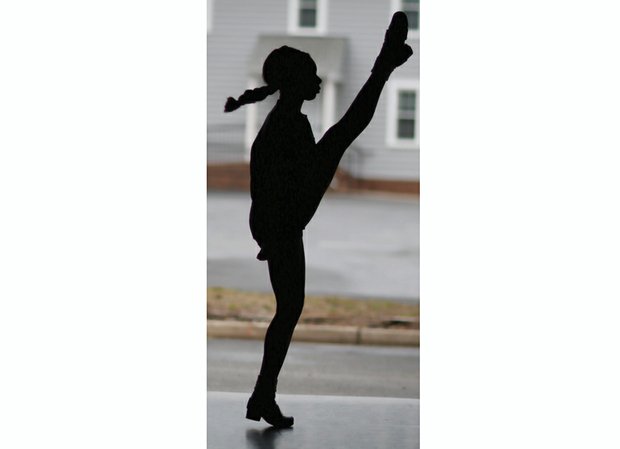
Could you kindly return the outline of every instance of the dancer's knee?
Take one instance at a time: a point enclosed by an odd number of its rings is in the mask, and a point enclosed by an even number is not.
[[[280,316],[287,321],[290,322],[292,321],[297,322],[302,313],[304,305],[304,299],[303,295],[297,295],[292,297],[290,296],[278,302],[276,314],[276,317]]]

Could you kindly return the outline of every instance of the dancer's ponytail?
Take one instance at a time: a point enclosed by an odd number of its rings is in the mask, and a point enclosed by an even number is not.
[[[264,100],[268,96],[274,93],[279,89],[267,85],[258,88],[246,90],[237,100],[232,97],[228,97],[225,105],[224,112],[231,112],[246,104],[258,102]]]

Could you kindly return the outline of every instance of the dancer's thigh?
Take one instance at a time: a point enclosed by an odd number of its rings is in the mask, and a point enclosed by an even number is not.
[[[268,261],[269,273],[272,286],[279,306],[282,300],[287,302],[294,301],[303,301],[305,286],[305,258],[303,244],[303,240],[299,238],[283,241],[271,253]]]

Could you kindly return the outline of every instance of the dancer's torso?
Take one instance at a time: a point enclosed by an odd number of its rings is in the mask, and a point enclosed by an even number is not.
[[[250,216],[250,226],[253,235],[261,247],[263,241],[299,236],[311,217],[308,212],[312,207],[309,194],[314,168],[315,140],[307,117],[300,113],[288,113],[276,106],[267,117],[256,138],[252,147],[250,165],[252,206]]]

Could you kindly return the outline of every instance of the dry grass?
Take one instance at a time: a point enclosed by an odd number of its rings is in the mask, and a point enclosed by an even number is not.
[[[404,304],[387,300],[375,299],[361,300],[332,296],[306,296],[304,310],[300,319],[300,323],[313,324],[328,324],[358,326],[415,329],[419,328],[419,304]],[[270,321],[275,311],[275,300],[272,294],[247,292],[217,287],[212,287],[207,289],[207,319],[237,320],[246,321]]]

